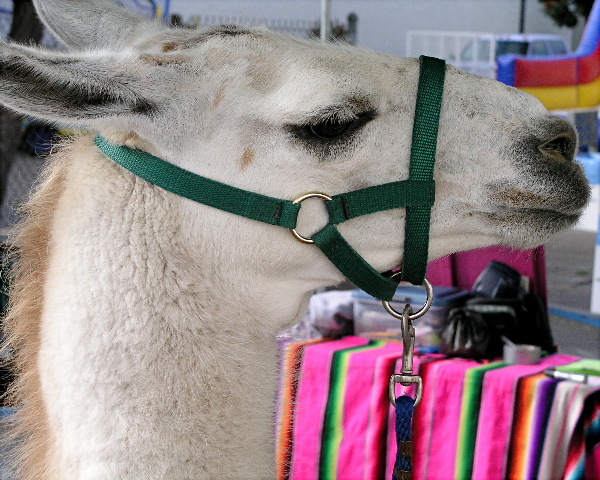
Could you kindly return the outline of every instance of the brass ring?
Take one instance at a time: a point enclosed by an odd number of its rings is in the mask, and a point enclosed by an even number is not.
[[[425,278],[422,285],[426,290],[427,296],[426,301],[424,305],[421,309],[414,313],[408,316],[411,321],[419,318],[427,312],[431,306],[433,301],[433,288],[430,282]],[[402,320],[403,314],[397,311],[391,307],[390,302],[386,301],[382,301],[384,307],[387,312],[395,318]],[[402,273],[400,271],[393,274],[390,278],[393,279],[400,275]]]
[[[294,204],[300,203],[309,198],[319,198],[323,200],[331,201],[333,198],[323,193],[317,192],[310,192],[299,197],[292,202]],[[314,241],[311,239],[303,236],[298,233],[295,228],[290,229],[290,231],[293,236],[299,241],[306,244],[314,244]]]

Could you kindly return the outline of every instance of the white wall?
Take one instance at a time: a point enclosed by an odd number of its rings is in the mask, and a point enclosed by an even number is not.
[[[519,24],[520,0],[332,0],[332,17],[344,21],[351,11],[359,15],[358,34],[359,45],[382,52],[401,56],[405,54],[405,40],[407,30],[450,30],[501,33],[511,33],[518,32]],[[182,13],[184,19],[194,14],[260,18],[318,20],[320,16],[321,0],[222,0],[216,1],[194,0],[171,0],[171,13]],[[553,33],[562,34],[572,45],[572,40],[578,41],[580,33],[575,33],[575,39],[571,38],[571,30],[555,27],[550,18],[543,14],[540,3],[536,0],[526,0],[525,33]]]

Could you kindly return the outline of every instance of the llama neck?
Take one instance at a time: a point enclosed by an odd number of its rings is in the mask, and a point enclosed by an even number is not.
[[[200,478],[197,472],[206,472],[206,478],[269,478],[273,460],[273,403],[277,372],[275,332],[298,317],[307,294],[292,293],[298,285],[291,283],[276,283],[261,274],[249,279],[239,260],[217,246],[213,237],[188,237],[184,228],[186,211],[180,200],[118,170],[116,166],[102,162],[86,153],[78,169],[72,169],[54,221],[52,250],[45,292],[46,299],[42,323],[41,380],[52,431],[62,449],[57,453],[64,478]],[[256,458],[256,465],[246,464],[248,458]],[[89,178],[102,178],[104,182],[90,182]],[[204,252],[196,249],[204,243]]]

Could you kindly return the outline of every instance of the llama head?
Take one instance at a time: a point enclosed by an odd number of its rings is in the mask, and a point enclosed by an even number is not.
[[[0,101],[15,110],[44,119],[99,131],[110,140],[145,150],[193,172],[250,191],[290,200],[311,191],[335,194],[407,178],[413,118],[419,67],[416,59],[400,59],[346,46],[321,44],[290,38],[267,30],[225,26],[201,30],[171,29],[159,23],[141,19],[106,0],[35,0],[36,6],[45,23],[70,48],[70,52],[53,52],[15,45],[3,45],[0,54]],[[517,247],[533,247],[576,221],[586,203],[589,187],[574,159],[576,136],[568,122],[552,117],[534,97],[496,82],[447,67],[435,168],[436,198],[431,220],[430,258],[466,249],[501,243]],[[338,275],[316,249],[297,244],[286,232],[185,201],[181,203],[193,220],[187,228],[231,234],[237,250],[247,251],[256,268],[284,268],[317,280],[315,284],[339,280]],[[339,227],[350,243],[377,269],[385,270],[401,262],[404,210],[393,210],[355,219]],[[301,209],[300,228],[307,236],[326,222],[320,201],[309,202]]]

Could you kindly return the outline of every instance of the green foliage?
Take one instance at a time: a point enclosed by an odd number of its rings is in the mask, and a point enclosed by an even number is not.
[[[571,28],[575,27],[578,23],[579,17],[583,17],[584,21],[587,20],[593,4],[594,0],[537,0],[543,4],[543,9],[546,14],[551,17],[558,26],[565,26]]]

